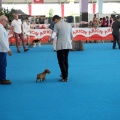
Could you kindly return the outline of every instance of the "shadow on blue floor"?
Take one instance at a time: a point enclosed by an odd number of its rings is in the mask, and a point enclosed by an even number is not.
[[[31,48],[29,52],[24,53],[22,46],[20,54],[16,52],[16,48],[13,46],[11,48],[13,52],[13,57],[8,57],[7,78],[12,81],[12,85],[0,85],[0,120],[120,120],[120,49],[112,50],[112,43],[104,43],[102,44],[85,44],[85,51],[78,51],[70,52],[69,57],[69,82],[65,83],[58,82],[60,72],[56,56],[56,54],[53,50],[53,45],[43,45],[39,48],[40,47]],[[40,82],[36,83],[36,74],[42,72],[45,68],[49,68],[51,70],[51,74],[47,75],[47,79],[41,83]]]

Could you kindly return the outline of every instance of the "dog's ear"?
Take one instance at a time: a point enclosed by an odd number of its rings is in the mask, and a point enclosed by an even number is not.
[[[47,70],[47,69],[45,69],[44,71],[46,74]]]

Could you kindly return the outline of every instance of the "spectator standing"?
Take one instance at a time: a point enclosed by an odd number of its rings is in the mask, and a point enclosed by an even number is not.
[[[6,25],[8,21],[7,17],[3,15],[1,16],[0,17],[0,84],[11,84],[11,81],[10,80],[6,80],[6,74],[7,60],[7,52],[10,57],[12,54],[12,52],[9,47],[8,34],[5,28],[4,28]]]
[[[106,20],[104,16],[102,22],[101,27],[106,27]]]
[[[92,28],[93,26],[93,22],[91,20],[88,25],[89,28]]]
[[[109,19],[109,18],[110,17],[106,16],[106,27],[109,27],[109,21],[110,23]]]
[[[14,16],[14,20],[12,22],[12,28],[13,36],[15,36],[16,42],[16,44],[17,52],[20,53],[20,48],[19,50],[20,45],[18,41],[18,38],[19,36],[22,41],[23,46],[24,50],[24,52],[28,51],[29,49],[26,48],[23,35],[24,35],[23,26],[22,27],[22,22],[19,18],[18,20],[18,16],[16,13]]]
[[[93,27],[95,28],[99,27],[98,19],[96,18],[93,22]]]
[[[30,24],[27,17],[26,19],[25,17],[24,23],[23,21],[23,25],[24,37],[27,37],[28,44],[30,47]]]
[[[100,18],[99,23],[99,27],[101,27],[102,26],[103,18]]]
[[[109,27],[112,27],[112,25],[114,21],[114,20],[111,16],[110,18],[110,23]]]
[[[116,21],[114,23],[113,21],[112,28],[113,29],[112,34],[114,39],[113,42],[113,49],[116,49],[116,41],[118,44],[120,50],[120,46],[119,35],[120,21],[120,16],[118,16]]]

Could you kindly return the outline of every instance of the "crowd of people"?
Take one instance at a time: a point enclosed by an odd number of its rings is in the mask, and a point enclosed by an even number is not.
[[[111,16],[110,18],[107,16],[99,19],[95,16],[97,15],[95,14],[92,22],[91,20],[88,25],[89,28],[95,27],[93,28],[102,27],[112,27],[112,25],[114,21],[114,20]]]

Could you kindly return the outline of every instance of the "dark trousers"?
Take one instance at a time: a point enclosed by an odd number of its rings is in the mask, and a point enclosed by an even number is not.
[[[57,57],[59,65],[63,79],[66,79],[68,76],[68,59],[69,49],[66,49],[62,50],[58,50],[57,53]]]
[[[120,35],[113,35],[114,40],[113,41],[113,48],[117,47],[116,46],[116,42],[117,42],[119,47],[120,47],[119,36]]]
[[[0,52],[0,81],[2,81],[6,80],[6,74],[7,60],[7,53],[3,52]]]
[[[18,51],[19,49],[19,47],[20,45],[18,41],[18,38],[19,36],[22,41],[22,43],[24,50],[26,49],[25,45],[24,38],[21,32],[19,35],[18,33],[14,33],[16,41],[16,47]]]

